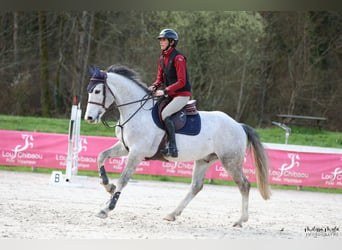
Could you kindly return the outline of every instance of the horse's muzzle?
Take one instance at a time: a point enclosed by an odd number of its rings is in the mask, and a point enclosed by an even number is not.
[[[98,121],[98,119],[95,119],[91,116],[87,116],[85,120],[89,123],[97,123]]]

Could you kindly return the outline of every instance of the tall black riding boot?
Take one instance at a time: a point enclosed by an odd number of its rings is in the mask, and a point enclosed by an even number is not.
[[[175,127],[174,123],[170,117],[166,117],[164,121],[166,129],[166,130],[169,140],[168,155],[172,156],[173,157],[178,157],[178,152],[176,144],[175,135]]]

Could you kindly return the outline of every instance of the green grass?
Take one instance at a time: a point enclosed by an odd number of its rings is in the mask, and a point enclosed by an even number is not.
[[[58,133],[67,134],[69,126],[69,119],[57,119],[37,117],[12,116],[6,115],[0,115],[0,129],[8,130],[27,131],[35,131],[51,133]],[[342,133],[326,131],[312,128],[296,127],[291,127],[292,132],[289,138],[289,144],[338,148],[342,148]],[[96,124],[89,124],[82,120],[81,125],[81,135],[102,136],[107,136],[111,137],[115,135],[114,129],[105,127],[102,123]],[[263,142],[274,143],[279,143],[283,144],[285,141],[285,132],[281,129],[275,126],[264,129],[256,129],[260,137]],[[134,178],[139,179],[164,181],[183,182],[190,183],[191,178],[181,177],[160,176],[146,175],[135,175]],[[307,191],[314,191],[325,192],[342,193],[342,189],[307,187],[302,187],[302,190]],[[15,166],[0,166],[0,170],[19,171],[32,171],[32,168]],[[206,183],[218,185],[235,185],[232,181],[220,180],[206,180]],[[290,190],[288,189],[296,190],[297,186],[277,185],[272,185],[273,188]],[[93,171],[83,171],[79,170],[79,175],[98,176],[98,173]],[[44,168],[35,168],[34,171],[40,173],[51,173],[54,169]],[[118,178],[119,174],[117,173],[108,173],[110,178]],[[255,182],[251,185],[255,187]]]
[[[51,133],[55,133],[68,134],[69,128],[69,119],[33,117],[17,116],[0,115],[0,129],[6,130],[27,131],[34,131]],[[102,136],[115,136],[115,129],[105,127],[102,123],[94,124],[88,124],[85,120],[81,120],[81,135]]]
[[[342,133],[338,132],[334,132],[322,130],[314,128],[310,128],[294,126],[291,126],[291,133],[288,140],[288,144],[298,145],[313,146],[321,147],[342,148]],[[271,127],[264,129],[256,129],[260,137],[263,142],[285,144],[285,131],[277,127]]]

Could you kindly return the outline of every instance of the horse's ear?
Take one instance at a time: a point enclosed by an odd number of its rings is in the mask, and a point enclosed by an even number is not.
[[[95,71],[89,64],[88,69],[88,70],[91,76],[94,76],[92,75],[96,72]]]
[[[100,68],[96,66],[94,67],[96,76],[101,76],[102,74],[100,69],[98,69]]]

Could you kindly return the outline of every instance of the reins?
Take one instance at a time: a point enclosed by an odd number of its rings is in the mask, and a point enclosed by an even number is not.
[[[98,102],[96,102],[88,101],[88,103],[97,105],[102,106],[105,110],[104,114],[101,117],[101,121],[106,127],[111,128],[119,127],[122,129],[124,125],[128,123],[144,106],[147,102],[148,100],[153,99],[155,98],[152,93],[152,92],[148,93],[141,99],[121,104],[116,104],[115,101],[110,105],[107,107],[105,106],[106,98],[106,91],[107,87],[110,93],[113,97],[115,100],[115,96],[114,94],[108,85],[106,81],[106,79],[99,81],[98,84],[103,84],[104,88],[103,89],[103,98],[102,103]],[[111,126],[106,120],[107,113],[115,109],[116,108],[127,106],[133,104],[141,102],[139,103],[141,103],[140,107],[124,122],[120,125],[120,120],[118,124]],[[93,80],[100,80],[98,79],[90,79]]]
[[[120,105],[116,105],[114,101],[107,109],[106,109],[104,113],[101,117],[101,121],[103,124],[105,126],[109,128],[114,128],[119,127],[121,130],[121,140],[127,151],[130,151],[125,142],[124,135],[123,129],[124,131],[124,125],[128,123],[144,106],[147,102],[149,100],[154,98],[152,94],[150,93],[151,94],[146,94],[143,98],[139,100],[126,103]],[[126,121],[121,124],[119,119],[118,124],[112,125],[114,126],[109,125],[106,119],[106,114],[115,108],[116,108],[129,105],[132,104],[137,103],[139,102],[143,102],[140,106]]]
[[[105,112],[101,117],[101,121],[106,127],[111,128],[119,127],[123,130],[123,126],[129,122],[144,106],[147,102],[148,100],[153,99],[154,99],[154,97],[151,92],[150,94],[146,94],[143,98],[139,100],[126,103],[118,105],[114,104],[116,103],[114,102],[107,108],[104,107],[106,111]],[[120,123],[120,119],[118,123],[118,124],[112,126],[108,124],[108,123],[105,119],[105,117],[106,113],[117,108],[130,105],[132,104],[139,103],[139,102],[143,102],[140,106],[126,121],[121,124]]]

